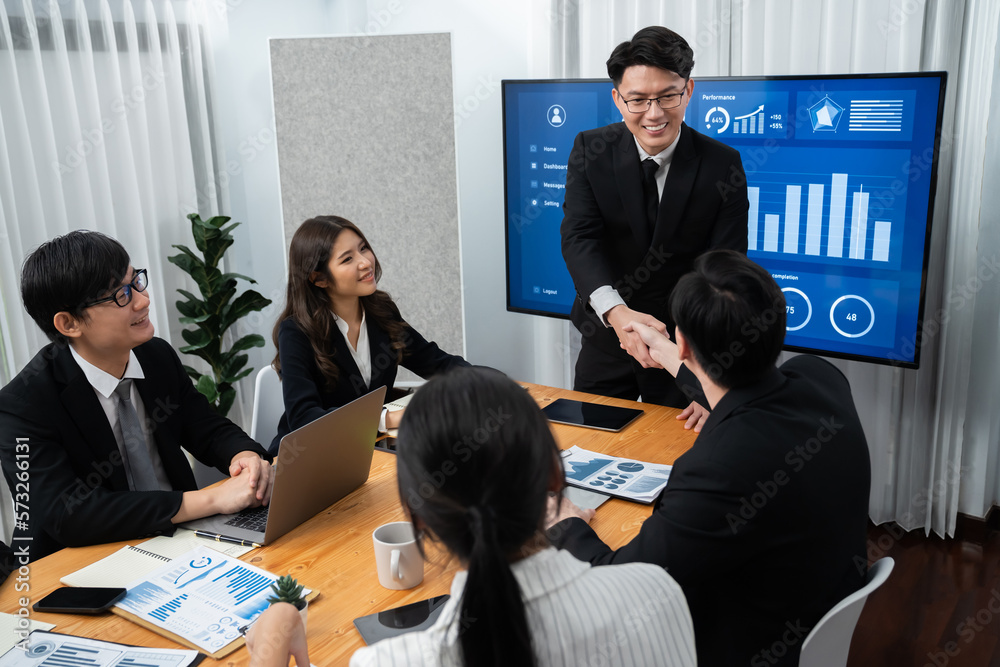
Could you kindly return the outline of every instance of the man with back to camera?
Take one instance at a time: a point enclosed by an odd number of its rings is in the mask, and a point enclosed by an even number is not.
[[[42,244],[25,259],[20,289],[26,310],[51,341],[0,393],[0,462],[16,503],[15,545],[28,545],[32,561],[62,548],[172,533],[174,524],[219,513],[230,513],[269,502],[272,474],[265,450],[233,423],[213,411],[187,375],[176,353],[164,340],[156,338],[149,317],[146,271],[132,267],[127,252],[118,241],[97,232],[75,231]],[[203,462],[230,474],[230,478],[217,487],[199,490],[182,446]]]
[[[811,627],[839,601],[864,584],[867,566],[866,545],[870,475],[869,451],[846,378],[831,364],[814,356],[797,356],[775,368],[785,335],[785,303],[782,293],[767,271],[735,251],[712,251],[696,260],[693,272],[680,279],[671,298],[676,344],[654,328],[635,322],[624,327],[640,336],[654,362],[676,377],[683,392],[712,410],[692,448],[676,460],[667,484],[636,537],[621,549],[611,550],[587,524],[595,512],[552,498],[548,531],[554,545],[596,565],[639,561],[663,565],[682,586],[693,618],[699,665],[797,666],[801,646]]]
[[[690,270],[693,260],[708,249],[725,248],[746,252],[748,200],[744,170],[738,151],[696,132],[682,122],[693,91],[693,52],[683,37],[661,26],[646,27],[615,48],[606,64],[613,85],[612,96],[625,121],[578,134],[569,158],[562,229],[562,253],[578,294],[570,316],[582,335],[582,347],[577,361],[574,389],[591,393],[682,407],[689,404],[673,383],[655,370],[637,334],[624,328],[631,321],[640,321],[661,331],[672,330],[666,301],[678,279]],[[682,415],[691,427],[706,415],[693,404]]]

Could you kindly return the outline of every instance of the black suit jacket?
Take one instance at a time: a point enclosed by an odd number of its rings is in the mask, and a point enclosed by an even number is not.
[[[579,133],[575,140],[568,162],[564,215],[561,231],[563,255],[578,294],[571,313],[572,322],[588,337],[617,351],[618,343],[614,334],[592,337],[605,328],[588,304],[591,293],[603,284],[615,287],[629,306],[670,324],[667,301],[679,278],[689,271],[695,257],[711,249],[732,249],[746,253],[748,206],[746,179],[738,151],[683,125],[664,187],[655,228],[650,231],[645,212],[642,171],[635,140],[623,122]]]
[[[348,343],[339,330],[331,332],[334,359],[340,373],[336,386],[329,387],[316,362],[314,353],[307,337],[292,319],[283,320],[279,329],[278,344],[285,411],[280,420],[278,431],[268,450],[276,456],[282,436],[382,386],[392,389],[398,369],[396,352],[392,349],[389,335],[376,325],[371,317],[366,317],[372,364],[371,383],[365,383],[348,347]],[[427,340],[418,332],[407,324],[402,366],[422,377],[429,377],[455,368],[470,365],[462,357],[444,352],[433,342]],[[403,321],[397,310],[396,320]]]
[[[833,366],[817,357],[801,356],[791,359],[755,385],[731,390],[718,402],[692,448],[676,460],[668,484],[655,503],[653,512],[632,541],[616,551],[609,548],[582,519],[564,520],[549,530],[556,545],[595,565],[639,561],[663,565],[683,588],[692,614],[700,665],[797,665],[800,647],[808,631],[836,602],[863,585],[867,568],[866,548],[870,471],[868,448],[846,378]],[[692,373],[683,367],[677,383],[699,389]]]
[[[0,462],[16,503],[17,523],[13,537],[30,537],[32,561],[66,546],[78,546],[172,533],[171,517],[180,509],[182,492],[198,488],[182,446],[202,462],[228,474],[228,464],[237,453],[249,450],[267,458],[266,452],[233,423],[213,411],[186,374],[178,356],[166,341],[155,338],[133,349],[146,378],[134,381],[152,426],[157,449],[174,491],[130,491],[114,434],[92,386],[66,346],[52,343],[44,348],[0,393]]]

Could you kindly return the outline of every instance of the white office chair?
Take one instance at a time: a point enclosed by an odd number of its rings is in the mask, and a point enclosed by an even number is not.
[[[268,364],[259,370],[256,377],[254,399],[252,410],[252,421],[249,435],[256,440],[266,449],[278,431],[278,425],[284,410],[283,399],[280,378],[272,366]]]
[[[845,598],[824,615],[804,640],[800,654],[799,667],[845,667],[853,634],[858,620],[868,597],[886,581],[894,566],[894,560],[890,557],[885,557],[876,562],[869,570],[865,586]]]
[[[259,370],[256,376],[251,426],[249,435],[267,449],[278,430],[278,424],[284,409],[279,375],[269,364]],[[216,469],[195,460],[193,468],[198,488],[202,488],[227,477]]]

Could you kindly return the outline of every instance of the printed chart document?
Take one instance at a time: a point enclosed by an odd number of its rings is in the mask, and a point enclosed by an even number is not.
[[[667,483],[672,466],[642,462],[598,453],[574,446],[561,452],[567,484],[578,487],[645,504],[652,503]]]
[[[12,648],[0,657],[0,667],[164,667],[187,667],[197,664],[203,657],[197,651],[138,647],[42,631],[33,631],[23,645]]]
[[[36,630],[49,630],[55,627],[55,624],[47,623],[25,617],[0,612],[0,655],[12,648],[25,639],[27,635]]]
[[[115,611],[143,626],[166,631],[166,635],[188,645],[197,647],[217,657],[237,648],[242,637],[239,632],[240,627],[250,624],[268,605],[267,599],[271,594],[270,588],[277,576],[238,560],[229,557],[206,547],[199,547],[165,564],[148,575],[128,585],[128,595],[115,606]]]
[[[78,587],[126,587],[138,578],[143,577],[172,559],[196,548],[204,546],[231,556],[239,556],[251,551],[253,547],[211,541],[195,535],[194,531],[178,528],[173,536],[160,536],[143,542],[135,546],[129,545],[112,554],[77,571],[63,576],[60,580],[64,585]]]

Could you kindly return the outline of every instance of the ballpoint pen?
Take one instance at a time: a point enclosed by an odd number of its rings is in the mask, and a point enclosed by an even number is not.
[[[207,531],[194,530],[196,536],[216,541],[257,548],[264,546],[257,543],[228,536],[206,532]]]

